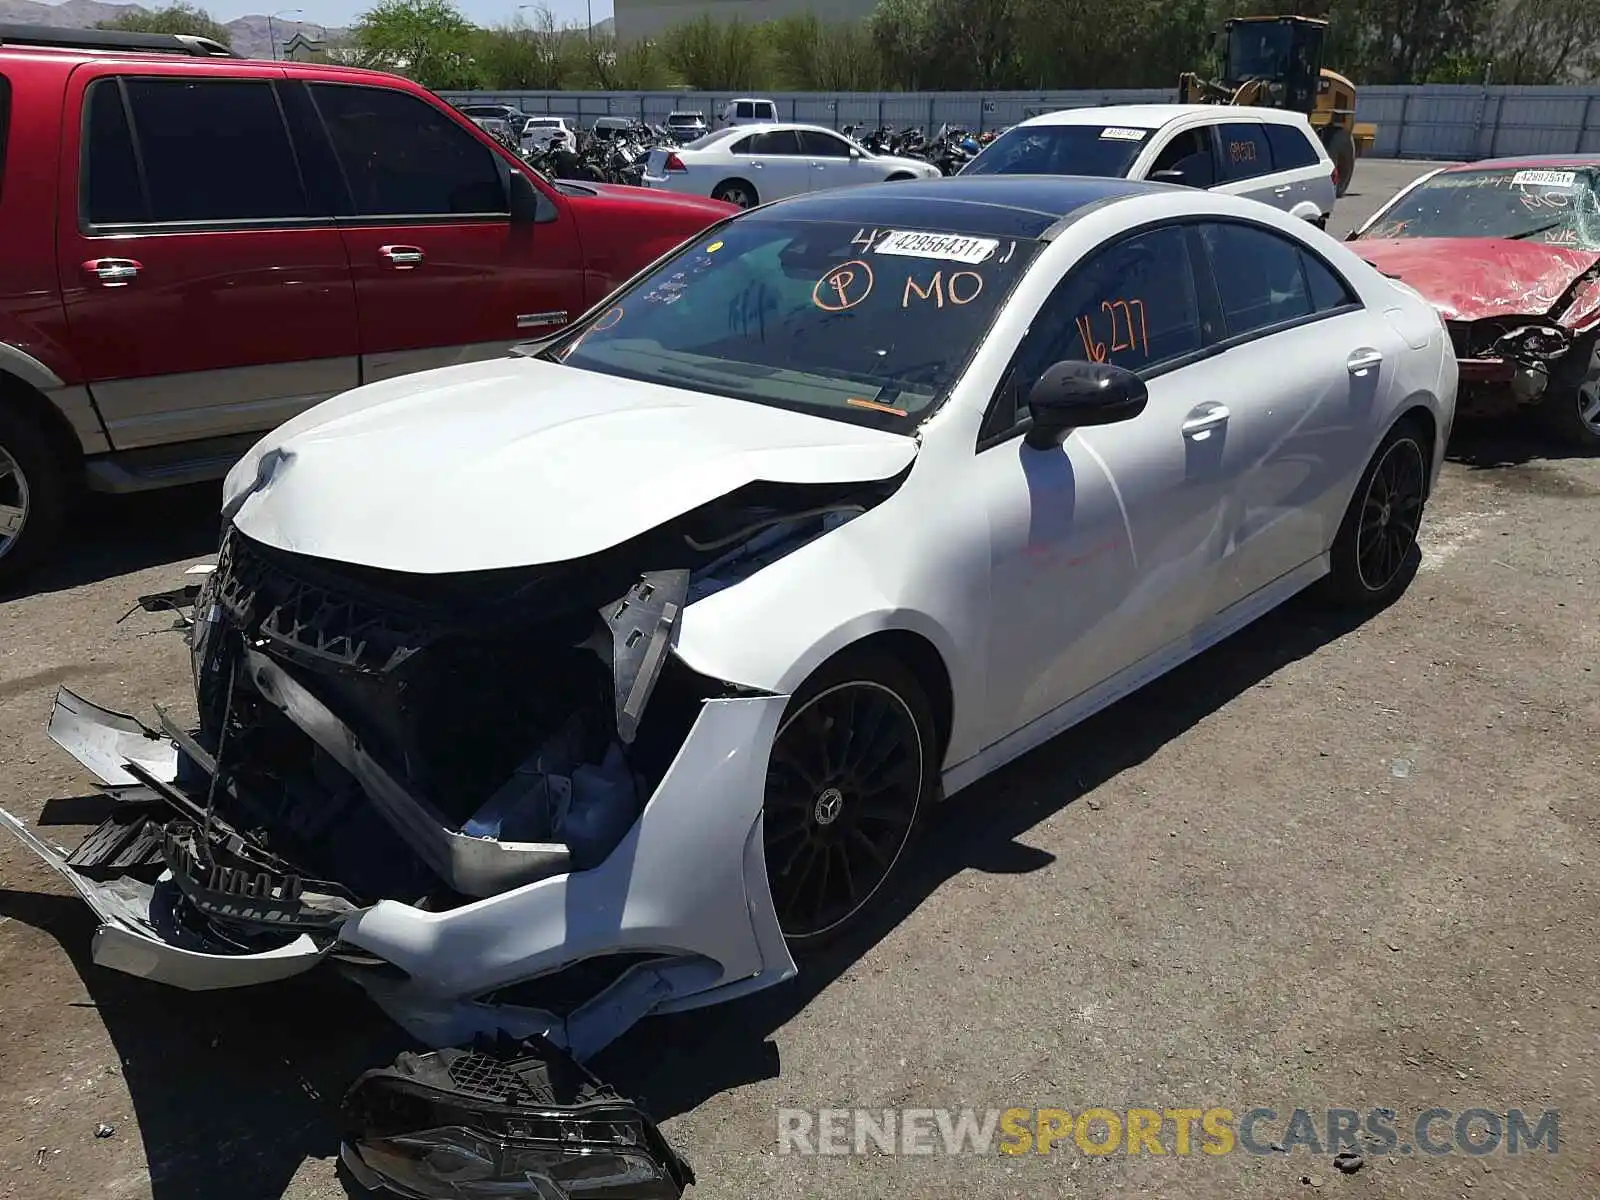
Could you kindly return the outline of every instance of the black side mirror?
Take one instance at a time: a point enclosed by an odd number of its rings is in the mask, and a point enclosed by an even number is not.
[[[1032,423],[1025,437],[1026,445],[1036,449],[1054,449],[1075,428],[1110,424],[1132,419],[1143,411],[1148,401],[1147,387],[1136,374],[1113,364],[1063,360],[1048,368],[1031,389],[1028,400]]]
[[[552,220],[556,215],[554,206],[522,171],[511,170],[508,175],[511,222],[515,224],[537,223]]]
[[[1358,230],[1353,230],[1346,234],[1343,240],[1347,242],[1357,240],[1358,234]]]

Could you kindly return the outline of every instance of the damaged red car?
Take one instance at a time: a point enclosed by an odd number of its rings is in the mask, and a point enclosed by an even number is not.
[[[1442,168],[1418,178],[1351,235],[1352,249],[1385,274],[1406,284],[1432,303],[1447,325],[1460,363],[1459,413],[1484,415],[1530,408],[1562,442],[1592,450],[1600,449],[1600,155],[1498,159]]]

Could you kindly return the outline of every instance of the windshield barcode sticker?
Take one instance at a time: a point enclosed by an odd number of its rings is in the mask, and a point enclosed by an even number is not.
[[[970,264],[982,263],[993,255],[999,244],[995,239],[975,238],[958,235],[903,231],[895,231],[888,234],[875,248],[876,254],[882,254],[949,261]]]
[[[1513,177],[1512,182],[1513,186],[1525,187],[1529,186],[1572,189],[1576,180],[1576,173],[1572,171],[1530,170],[1519,170]]]
[[[1100,136],[1101,140],[1128,140],[1135,141],[1144,139],[1146,131],[1141,129],[1121,127],[1109,127],[1102,130]]]

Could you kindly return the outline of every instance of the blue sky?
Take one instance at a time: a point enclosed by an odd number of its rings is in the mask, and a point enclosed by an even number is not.
[[[284,8],[302,8],[305,16],[284,18],[290,26],[297,18],[308,25],[349,26],[372,5],[372,0],[211,0],[196,0],[197,5],[224,22],[249,14],[276,13]],[[511,21],[517,14],[517,0],[456,0],[457,6],[471,20],[480,25],[491,26]],[[561,24],[573,22],[581,25],[585,18],[585,0],[548,0],[548,6]],[[596,22],[613,16],[612,0],[593,0],[593,15]],[[156,0],[144,0],[146,7],[162,7]]]

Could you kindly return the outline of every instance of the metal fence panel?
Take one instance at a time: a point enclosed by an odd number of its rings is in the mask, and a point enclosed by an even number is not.
[[[1358,87],[1358,119],[1378,126],[1373,156],[1451,160],[1503,155],[1600,153],[1600,87],[1551,87],[1428,85]],[[1143,90],[963,93],[903,93],[771,94],[781,118],[829,126],[921,128],[930,132],[947,123],[976,131],[1001,128],[1049,111],[1096,105],[1174,102],[1172,89]],[[445,92],[446,100],[516,104],[526,112],[562,115],[587,127],[599,115],[627,116],[659,124],[674,109],[700,110],[711,121],[733,94],[684,92]]]

